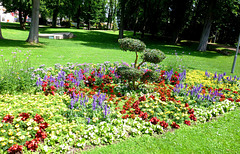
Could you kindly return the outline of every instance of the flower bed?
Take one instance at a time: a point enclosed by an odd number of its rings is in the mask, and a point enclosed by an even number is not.
[[[90,145],[110,144],[116,141],[123,140],[130,136],[138,136],[144,134],[150,135],[163,133],[169,129],[178,129],[185,125],[190,125],[194,123],[205,122],[218,115],[235,109],[240,106],[240,97],[239,78],[235,77],[228,77],[224,74],[211,74],[207,72],[197,71],[188,71],[182,70],[181,72],[165,71],[158,65],[143,65],[140,69],[145,75],[144,82],[136,82],[138,90],[131,90],[128,86],[127,81],[121,78],[117,73],[117,68],[123,65],[129,65],[125,63],[121,64],[115,63],[113,64],[107,63],[96,65],[88,64],[76,65],[70,64],[64,67],[56,65],[54,69],[42,67],[34,71],[33,75],[36,80],[37,89],[35,94],[9,95],[0,95],[0,108],[1,110],[0,117],[3,121],[0,124],[0,149],[11,152],[25,150],[52,152],[58,152],[75,151]],[[158,78],[153,83],[148,76],[149,72],[155,72],[159,74]],[[43,120],[36,122],[36,116]],[[24,117],[30,117],[25,120],[19,119]],[[27,126],[30,120],[32,121],[31,126]],[[20,131],[21,135],[17,135]]]

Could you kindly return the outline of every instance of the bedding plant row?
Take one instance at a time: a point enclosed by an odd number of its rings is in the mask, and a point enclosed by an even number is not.
[[[68,64],[64,67],[56,63],[55,68],[46,68],[42,66],[37,69],[33,70],[31,75],[36,84],[34,93],[24,93],[20,95],[16,95],[4,94],[0,95],[0,120],[0,146],[1,152],[10,153],[33,151],[45,153],[66,152],[74,152],[87,148],[85,147],[107,144],[111,144],[131,136],[135,137],[145,134],[152,135],[159,134],[171,129],[179,129],[184,125],[189,125],[206,122],[212,118],[235,109],[240,106],[240,92],[239,77],[234,77],[226,76],[226,74],[213,74],[208,72],[184,70],[180,72],[172,71],[164,71],[160,65],[143,63],[138,70],[142,72],[135,84],[136,88],[129,88],[133,81],[121,77],[118,73],[118,68],[127,67],[134,67],[135,64],[130,65],[126,63],[111,63],[107,62],[103,64]]]

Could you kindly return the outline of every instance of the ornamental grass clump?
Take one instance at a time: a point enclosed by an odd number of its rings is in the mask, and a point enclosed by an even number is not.
[[[140,79],[141,82],[145,82],[150,79],[154,81],[155,80],[157,80],[159,75],[155,74],[157,73],[150,72],[152,73],[148,72],[147,74],[139,70],[141,65],[146,62],[152,63],[156,64],[161,62],[166,58],[165,54],[161,51],[157,49],[146,49],[146,45],[141,41],[137,39],[125,38],[123,39],[119,39],[118,41],[120,45],[120,48],[125,51],[131,51],[136,53],[136,57],[134,65],[134,68],[126,67],[125,66],[123,67],[118,68],[117,73],[124,79],[128,80],[128,85],[130,89],[131,87],[130,82],[132,82],[133,87],[136,91],[137,88],[135,82]],[[142,57],[141,55],[142,62],[138,64],[138,52],[143,52]]]

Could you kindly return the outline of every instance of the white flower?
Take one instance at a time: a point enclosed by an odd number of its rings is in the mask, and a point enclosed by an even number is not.
[[[149,133],[148,129],[144,132],[147,134]]]
[[[34,127],[34,130],[37,131],[39,130],[39,127]]]
[[[27,130],[32,130],[32,127],[28,127]]]
[[[46,144],[43,148],[46,153],[48,150],[48,146]]]
[[[51,139],[57,139],[57,136],[53,135],[52,137],[51,135]]]
[[[25,139],[25,136],[23,134],[20,138],[21,140]]]

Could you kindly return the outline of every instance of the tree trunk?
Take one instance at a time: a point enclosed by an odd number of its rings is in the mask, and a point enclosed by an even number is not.
[[[121,9],[121,16],[120,20],[119,33],[119,39],[122,39],[123,38],[124,30],[124,21],[125,7],[125,0],[121,0],[121,5],[120,3]]]
[[[88,28],[86,29],[90,30],[91,24],[90,23],[90,19],[88,22]]]
[[[77,29],[80,29],[80,12],[81,8],[79,4],[77,15]]]
[[[142,8],[144,8],[143,12],[144,10],[143,14],[144,12],[143,26],[142,31],[141,38],[144,38],[145,30],[146,30],[147,16],[147,0],[144,0],[144,4],[143,2],[144,7]]]
[[[199,51],[206,51],[208,42],[208,40],[211,28],[212,21],[211,19],[207,19],[204,24],[204,25],[201,38],[199,44],[198,48],[196,49]]]
[[[134,30],[133,36],[136,36],[137,26],[138,20],[138,16],[137,16],[135,21],[133,30]]]
[[[4,39],[2,35],[1,28],[1,22],[0,24],[0,39]]]
[[[108,11],[108,16],[107,29],[109,29],[110,17],[110,7]]]
[[[19,10],[19,16],[20,28],[25,30],[26,28],[25,29],[25,24],[22,18],[23,17],[22,14],[22,10]]]
[[[29,35],[27,41],[27,42],[32,43],[39,43],[38,35],[39,27],[39,14],[40,0],[33,0],[32,15],[31,21],[31,25]]]
[[[218,0],[212,0],[207,2],[209,2],[209,4],[207,16],[205,20],[203,29],[199,44],[198,48],[196,49],[199,51],[206,51],[207,49],[208,40],[211,28],[212,22],[212,16],[214,9],[212,8],[216,5],[216,1]]]
[[[55,28],[57,24],[57,23],[58,9],[56,9],[58,8],[54,9],[53,14],[52,23],[52,27],[54,27]]]

